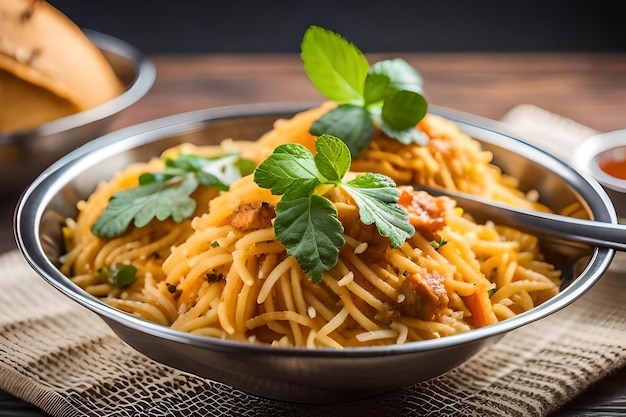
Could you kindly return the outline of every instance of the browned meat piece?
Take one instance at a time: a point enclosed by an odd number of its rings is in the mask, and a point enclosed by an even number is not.
[[[233,214],[231,221],[231,225],[236,228],[244,231],[272,227],[272,220],[275,216],[275,212],[274,207],[267,202],[252,202],[243,204],[237,208]]]
[[[441,229],[445,224],[445,215],[447,199],[440,197],[434,197],[423,191],[416,191],[408,187],[402,187],[400,197],[398,203],[405,208],[409,215],[409,221],[422,235],[428,239],[435,239],[437,231]]]
[[[424,269],[420,273],[416,273],[408,275],[401,286],[400,294],[404,296],[404,300],[399,303],[399,309],[405,315],[425,320],[433,320],[439,317],[448,304],[449,300],[446,290],[443,283],[444,277],[440,274],[434,271],[428,271]]]

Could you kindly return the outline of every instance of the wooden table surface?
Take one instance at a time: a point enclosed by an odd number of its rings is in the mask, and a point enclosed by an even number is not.
[[[407,54],[397,53],[390,55],[369,55],[371,62],[390,57],[403,57],[423,75],[425,92],[430,103],[463,111],[494,119],[498,119],[517,104],[532,104],[561,115],[600,131],[607,131],[626,128],[626,54]],[[209,107],[268,102],[302,102],[319,101],[323,99],[308,80],[297,55],[250,55],[151,56],[157,70],[157,79],[151,91],[141,101],[118,116],[112,125],[111,130],[160,117]],[[559,416],[589,416],[626,415],[626,369],[622,369],[591,387],[556,414]],[[14,248],[10,219],[17,196],[6,198],[0,205],[0,252]],[[27,416],[43,416],[42,412],[0,391],[0,415]]]

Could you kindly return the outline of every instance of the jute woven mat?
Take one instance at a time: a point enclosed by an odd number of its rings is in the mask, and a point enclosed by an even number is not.
[[[626,265],[626,254],[618,254],[608,272],[588,293],[571,305],[547,318],[511,332],[502,339],[459,367],[438,378],[377,398],[361,402],[329,406],[294,405],[251,396],[222,384],[184,373],[154,362],[126,345],[98,317],[59,293],[33,272],[16,250],[0,257],[0,388],[56,416],[344,416],[348,415],[375,416],[475,416],[543,416],[555,411],[593,383],[626,364]],[[531,106],[521,106],[508,113],[504,119],[521,136],[559,150],[573,149],[575,142],[594,134],[591,130]]]

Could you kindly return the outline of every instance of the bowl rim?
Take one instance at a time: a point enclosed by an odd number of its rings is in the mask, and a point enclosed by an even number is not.
[[[0,132],[0,146],[8,145],[32,138],[43,137],[56,134],[107,118],[129,107],[146,95],[153,85],[156,78],[156,68],[153,62],[137,48],[127,42],[107,34],[92,30],[83,28],[82,31],[97,48],[106,53],[110,53],[124,58],[132,63],[135,69],[135,75],[133,79],[121,94],[114,98],[97,106],[32,127],[10,132]]]
[[[606,173],[599,167],[597,159],[603,153],[614,149],[626,147],[626,129],[621,129],[595,135],[583,141],[575,150],[572,157],[573,164],[585,174],[589,175],[601,184],[610,189],[619,192],[626,193],[626,180],[617,178]]]
[[[550,315],[572,303],[590,289],[608,268],[615,254],[613,249],[595,247],[588,264],[580,275],[586,275],[584,279],[576,279],[563,291],[539,306],[516,316],[489,326],[436,339],[389,345],[332,349],[314,349],[287,347],[277,347],[244,343],[197,335],[177,330],[136,317],[108,305],[83,291],[62,274],[44,252],[38,234],[44,210],[54,196],[75,174],[116,153],[186,131],[215,120],[245,117],[294,114],[320,103],[264,103],[219,107],[193,111],[164,117],[124,128],[104,135],[83,145],[57,161],[36,178],[20,197],[14,213],[14,234],[19,250],[27,262],[40,276],[59,291],[101,317],[116,331],[111,322],[139,332],[197,347],[242,354],[260,352],[275,355],[287,354],[296,357],[368,357],[404,354],[448,348],[497,336]],[[549,167],[567,181],[575,178],[589,188],[594,198],[589,202],[592,213],[599,214],[598,220],[617,224],[617,216],[608,195],[597,181],[582,175],[573,167],[534,145],[512,135],[504,123],[442,107],[431,106],[430,112],[447,118],[456,123],[469,134],[480,132],[479,140],[488,142],[505,140],[507,145],[513,145],[513,150],[523,156],[531,152],[542,163],[550,162]]]

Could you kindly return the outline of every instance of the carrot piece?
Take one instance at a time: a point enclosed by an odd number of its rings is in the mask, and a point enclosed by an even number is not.
[[[475,327],[478,328],[483,327],[487,325],[496,323],[498,321],[496,316],[492,309],[492,306],[487,289],[484,285],[479,284],[475,293],[464,298],[465,302],[471,313]]]

